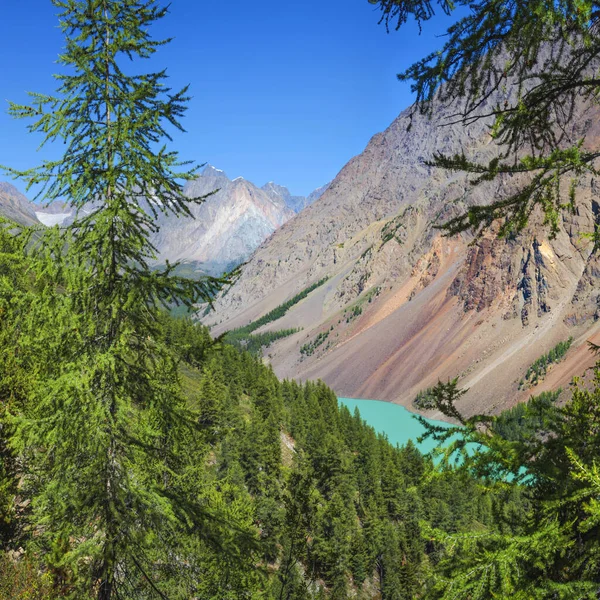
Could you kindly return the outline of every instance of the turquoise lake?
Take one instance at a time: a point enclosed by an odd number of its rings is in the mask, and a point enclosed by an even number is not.
[[[410,411],[399,405],[388,402],[374,400],[360,399],[339,398],[340,403],[346,406],[352,414],[357,407],[362,418],[378,432],[386,434],[390,442],[395,445],[397,444],[404,445],[410,440],[424,453],[431,451],[435,446],[435,442],[429,439],[419,444],[416,439],[425,432],[424,428]],[[428,419],[426,420],[432,424],[446,427],[450,427],[449,423]]]

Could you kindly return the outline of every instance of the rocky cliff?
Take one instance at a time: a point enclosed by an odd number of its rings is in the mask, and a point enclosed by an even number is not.
[[[33,206],[26,197],[17,190],[12,184],[5,182],[0,182],[0,215],[24,225],[34,225],[39,223]]]
[[[301,326],[302,331],[269,347],[267,357],[280,377],[321,378],[343,396],[385,399],[410,406],[417,392],[441,380],[456,376],[469,391],[463,400],[463,411],[499,410],[537,390],[519,390],[519,382],[528,365],[558,342],[572,336],[576,339],[563,365],[551,372],[543,385],[562,384],[594,362],[584,349],[588,339],[594,339],[600,327],[600,265],[594,244],[580,234],[592,232],[599,221],[597,183],[591,179],[580,182],[577,213],[565,215],[559,235],[551,240],[536,214],[527,230],[510,239],[498,239],[493,230],[475,241],[467,235],[446,239],[436,227],[472,202],[486,202],[519,183],[513,179],[501,179],[473,189],[464,175],[430,168],[425,163],[435,152],[460,153],[486,162],[498,151],[489,134],[490,123],[481,119],[468,128],[448,124],[449,109],[440,109],[432,121],[403,112],[386,131],[374,136],[363,153],[346,165],[321,198],[275,232],[253,255],[238,282],[217,303],[216,311],[205,318],[217,334],[255,319],[321,278],[329,277],[328,281],[266,330]],[[575,121],[590,124],[599,120],[583,106]],[[299,349],[321,339],[309,355]],[[587,143],[596,144],[600,137],[590,130]]]
[[[261,188],[261,189],[266,192],[273,201],[278,202],[284,201],[285,205],[292,209],[296,214],[320,198],[329,187],[330,183],[327,184],[318,188],[306,197],[302,196],[292,196],[287,188],[270,181]]]
[[[272,183],[260,188],[241,177],[230,180],[224,172],[209,165],[203,171],[200,177],[185,186],[184,193],[189,197],[200,197],[212,193],[203,203],[191,207],[194,218],[160,217],[160,230],[152,240],[159,251],[159,260],[195,262],[201,270],[210,273],[219,273],[246,260],[259,245],[284,223],[288,221],[307,202],[306,198],[292,196],[285,187]]]

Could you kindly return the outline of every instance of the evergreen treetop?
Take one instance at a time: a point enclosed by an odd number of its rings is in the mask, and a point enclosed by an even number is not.
[[[64,142],[66,150],[62,158],[24,172],[10,171],[30,184],[42,184],[44,199],[65,199],[78,210],[75,222],[62,233],[56,229],[42,233],[30,251],[40,265],[34,277],[45,278],[45,290],[30,304],[28,319],[20,323],[19,343],[36,377],[27,406],[13,413],[11,448],[29,469],[23,485],[33,496],[29,526],[38,532],[34,545],[52,572],[54,584],[66,598],[167,597],[155,574],[158,565],[173,560],[195,562],[189,536],[225,545],[232,535],[227,526],[208,527],[223,512],[213,494],[202,494],[201,478],[189,475],[203,462],[207,449],[197,414],[186,404],[181,390],[176,353],[166,345],[161,325],[160,305],[209,301],[220,281],[208,278],[196,282],[172,275],[173,266],[151,271],[147,263],[156,254],[150,240],[158,211],[190,216],[180,182],[193,177],[197,168],[185,166],[162,142],[170,125],[179,128],[187,99],[186,89],[173,93],[165,84],[165,71],[131,75],[123,63],[147,58],[169,40],[153,41],[149,27],[168,13],[156,0],[53,0],[67,44],[58,61],[63,66],[56,97],[33,94],[31,106],[10,105],[13,116],[34,118],[30,131],[43,133],[45,142]]]

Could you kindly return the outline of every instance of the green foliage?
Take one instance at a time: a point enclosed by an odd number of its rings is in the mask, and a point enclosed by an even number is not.
[[[387,222],[383,228],[381,234],[382,246],[384,245],[393,239],[397,241],[398,244],[402,245],[403,243],[402,239],[398,236],[401,229],[405,229],[405,226],[401,219],[402,219],[403,215],[399,216],[394,218]]]
[[[306,356],[311,356],[319,346],[323,344],[329,336],[331,330],[327,330],[318,334],[316,338],[310,342],[301,346],[300,351],[301,355]]]
[[[21,409],[26,402],[30,388],[30,377],[19,356],[20,350],[17,342],[22,319],[26,318],[27,304],[32,297],[33,287],[28,276],[27,262],[25,253],[31,232],[19,229],[17,225],[0,219],[0,547],[16,535],[16,524],[17,508],[15,499],[18,485],[17,459],[9,444],[12,428],[9,417],[11,409]]]
[[[449,534],[487,527],[497,532],[493,509],[512,507],[517,516],[522,506],[518,494],[508,503],[505,497],[481,488],[476,479],[464,474],[438,473],[432,462],[411,446],[395,448],[362,421],[359,415],[339,406],[336,397],[323,383],[280,382],[257,358],[220,343],[205,345],[207,330],[189,321],[179,323],[166,319],[166,329],[188,330],[184,337],[200,336],[197,345],[203,359],[187,361],[188,399],[200,414],[206,440],[211,444],[212,456],[205,477],[221,486],[227,481],[238,486],[238,494],[246,493],[260,532],[261,554],[270,568],[267,598],[345,598],[353,593],[352,587],[364,585],[386,590],[386,598],[417,598],[430,588],[430,561],[436,562],[436,549],[422,536],[428,526]],[[283,449],[292,443],[291,458],[285,459]],[[503,518],[501,525],[506,531],[513,531]]]
[[[519,384],[520,389],[529,386],[533,386],[543,380],[550,366],[561,361],[564,357],[569,349],[573,341],[572,336],[567,340],[559,343],[547,353],[536,359],[528,369]]]
[[[196,412],[186,404],[180,389],[177,354],[166,345],[160,325],[161,307],[209,299],[221,282],[212,278],[193,281],[173,275],[174,265],[152,271],[147,264],[155,257],[150,239],[158,212],[189,215],[181,183],[195,176],[195,167],[183,171],[177,153],[157,145],[168,135],[166,126],[178,127],[185,110],[186,91],[174,92],[165,86],[165,72],[134,74],[122,64],[150,57],[164,42],[151,39],[149,27],[167,13],[153,0],[53,0],[66,41],[57,96],[32,95],[32,106],[10,105],[13,116],[35,119],[29,130],[44,134],[44,142],[64,141],[65,156],[24,172],[11,171],[32,185],[41,184],[46,201],[65,197],[78,212],[74,224],[65,230],[52,229],[41,233],[27,245],[29,280],[37,294],[16,296],[6,307],[10,319],[18,325],[12,342],[18,349],[18,367],[28,373],[25,402],[8,404],[9,450],[22,472],[19,493],[31,503],[22,523],[32,534],[27,548],[44,565],[64,597],[83,598],[93,592],[101,600],[126,595],[164,595],[169,580],[155,576],[175,556],[183,563],[195,564],[197,547],[220,547],[227,557],[234,539],[254,536],[249,519],[229,517],[222,526],[221,493],[204,491],[198,469],[209,452]],[[189,588],[174,597],[190,597]]]
[[[0,553],[0,598],[7,600],[54,600],[61,597],[60,594],[52,584],[52,579],[49,573],[40,573],[37,565],[27,559],[15,560],[6,553]]]
[[[554,406],[563,390],[559,389],[554,392],[544,392],[537,396],[533,396],[526,402],[519,403],[514,407],[503,412],[493,420],[493,432],[509,441],[519,441],[523,442],[532,437],[541,435],[548,430],[549,420],[554,412]]]
[[[347,324],[362,314],[363,310],[361,304],[356,304],[344,312],[344,317]]]
[[[518,521],[504,513],[513,523],[509,531],[483,531],[479,536],[467,531],[461,535],[449,535],[431,530],[428,534],[446,549],[439,565],[434,597],[483,599],[495,596],[522,598],[596,598],[599,583],[600,549],[598,545],[600,520],[597,516],[595,498],[597,491],[597,460],[600,443],[598,423],[600,418],[600,369],[596,369],[593,390],[575,386],[572,398],[563,406],[555,405],[556,393],[532,399],[528,407],[514,409],[495,418],[478,415],[462,421],[463,427],[443,432],[438,428],[429,428],[429,434],[442,443],[452,434],[462,436],[446,453],[446,460],[454,451],[463,454],[461,470],[484,478],[492,490],[495,486],[506,493],[524,492],[528,504],[517,509]],[[439,385],[434,391],[438,407],[448,415],[457,410],[454,406],[460,394],[459,389],[441,389]],[[481,449],[470,453],[463,452],[466,443],[477,445]]]
[[[373,298],[378,297],[381,292],[381,288],[380,286],[376,286],[367,293],[365,297],[365,301],[369,303],[371,303],[373,299]]]
[[[226,333],[223,337],[224,341],[240,349],[244,349],[256,355],[260,355],[262,349],[267,347],[275,341],[297,333],[300,329],[296,328],[292,328],[250,335],[256,330],[265,325],[281,318],[295,305],[305,298],[313,291],[324,284],[329,278],[323,278],[303,290],[292,298],[256,320],[243,327],[234,329]]]
[[[285,315],[291,308],[309,295],[313,291],[324,284],[328,280],[327,276],[304,289],[293,297],[258,319],[243,327],[232,330],[226,335],[236,337],[247,336],[262,326],[279,319]]]
[[[227,333],[224,337],[225,342],[239,349],[246,350],[251,353],[258,356],[262,353],[262,349],[268,347],[275,341],[292,335],[302,330],[296,328],[291,328],[282,330],[270,331],[251,335],[237,329]]]
[[[174,319],[165,312],[158,314],[154,344],[169,348],[181,383],[179,410],[187,419],[172,420],[160,448],[167,458],[161,460],[147,448],[127,448],[127,473],[135,479],[136,493],[150,498],[165,494],[162,507],[169,509],[167,522],[152,521],[152,530],[143,529],[149,511],[145,507],[129,527],[137,545],[123,548],[119,566],[129,569],[131,585],[118,585],[122,598],[153,597],[143,575],[128,565],[136,559],[159,591],[170,598],[346,598],[364,583],[368,589],[382,589],[389,598],[414,598],[430,589],[430,562],[438,560],[424,534],[429,526],[449,534],[486,525],[496,532],[492,511],[483,499],[496,497],[482,489],[474,478],[437,473],[435,467],[412,446],[397,448],[338,403],[334,394],[322,383],[279,382],[257,357],[211,339],[207,329],[187,319]],[[68,553],[86,556],[102,522],[89,520],[90,506],[68,516],[39,501],[51,497],[39,483],[45,481],[34,460],[26,460],[20,474],[33,483],[18,491],[21,496],[33,500],[37,515],[54,519],[61,530],[81,534],[83,549],[64,536],[46,548],[32,529],[7,541],[26,546],[28,563],[7,560],[9,582],[20,576],[30,586],[52,584],[60,597],[96,595],[85,573],[85,562],[74,570]],[[97,462],[83,473],[86,463],[81,453],[77,460],[79,491],[69,485],[74,474],[51,470],[57,493],[67,489],[71,503],[84,495],[93,510],[92,486]],[[64,402],[53,418],[69,419],[71,435],[81,429],[90,437],[103,434],[85,425],[93,419],[93,396],[80,418]],[[128,412],[127,433],[130,437],[144,409],[136,406]],[[148,411],[147,425],[169,417],[162,403],[160,414]],[[69,470],[71,462],[56,448],[56,463]],[[35,448],[18,447],[24,458]],[[38,351],[53,337],[47,331]],[[87,447],[82,440],[77,446],[79,453]],[[40,292],[34,288],[28,304]],[[185,519],[185,527],[178,524],[177,517]],[[120,520],[121,532],[128,525]],[[168,471],[160,468],[168,460]],[[36,365],[33,355],[27,364]]]
[[[593,390],[576,388],[570,401],[560,408],[548,396],[500,417],[462,417],[455,405],[463,393],[455,380],[439,384],[431,392],[437,407],[462,427],[429,427],[429,435],[449,443],[438,468],[411,445],[398,449],[344,407],[324,383],[281,381],[252,354],[211,339],[207,330],[188,319],[175,320],[164,311],[177,302],[209,301],[220,282],[211,278],[193,282],[176,275],[171,265],[155,271],[147,267],[155,252],[149,242],[156,211],[188,213],[179,182],[195,175],[195,169],[181,172],[177,154],[165,149],[150,152],[184,112],[185,92],[165,93],[164,72],[129,76],[119,66],[123,58],[148,57],[163,43],[151,41],[148,27],[166,13],[151,0],[56,0],[66,41],[58,98],[34,95],[32,107],[11,106],[13,114],[37,118],[31,129],[66,143],[67,156],[22,174],[31,184],[43,183],[48,198],[67,197],[80,212],[72,228],[32,233],[0,227],[0,531],[0,593],[9,598],[187,598],[344,599],[361,594],[384,598],[554,598],[595,597],[600,581],[598,447],[600,443],[600,369]],[[329,330],[312,342],[312,351],[327,339]],[[275,321],[292,305],[264,316]],[[456,452],[463,458],[459,468],[451,469]]]
[[[366,303],[371,303],[374,298],[378,297],[381,292],[381,288],[378,285],[372,288],[352,305],[344,310],[343,317],[347,325],[349,323],[358,317],[363,313],[363,308]]]
[[[435,408],[435,397],[433,392],[434,388],[430,387],[425,389],[418,392],[413,402],[416,407],[423,410],[427,410]]]

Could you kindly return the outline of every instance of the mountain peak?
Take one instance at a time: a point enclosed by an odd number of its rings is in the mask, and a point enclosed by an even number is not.
[[[291,197],[289,190],[285,187],[278,184],[272,181],[271,181],[263,185],[261,189],[262,189],[268,193],[272,193],[282,197],[284,199]]]
[[[311,204],[317,200],[328,190],[331,185],[332,181],[331,181],[311,192],[307,198],[307,205]]]
[[[227,174],[222,170],[217,168],[210,164],[206,164],[201,173],[201,176],[206,177],[215,177],[229,180]]]
[[[263,185],[261,189],[264,191],[274,200],[279,198],[284,201],[286,205],[292,209],[296,214],[320,198],[323,193],[327,190],[331,182],[328,183],[314,190],[308,197],[300,196],[292,196],[289,190],[284,186],[282,186],[272,181],[271,181]]]
[[[22,196],[22,195],[14,185],[8,182],[2,181],[0,181],[0,193],[10,194],[12,196]]]

